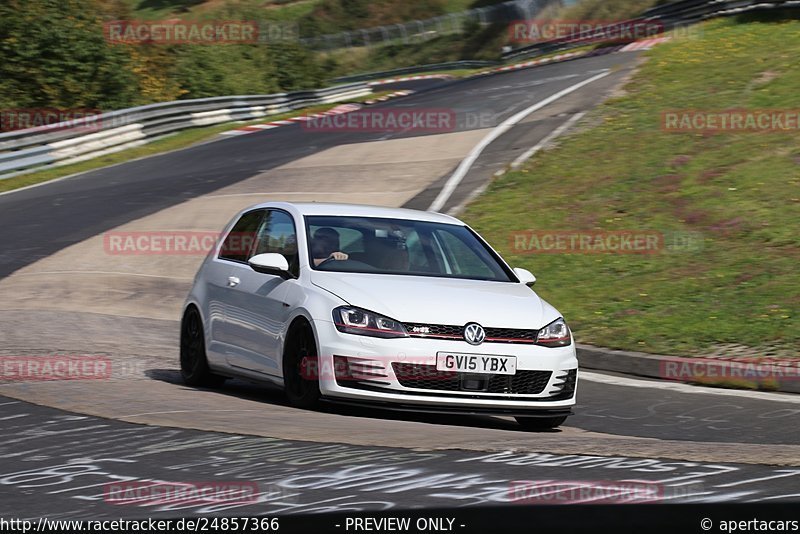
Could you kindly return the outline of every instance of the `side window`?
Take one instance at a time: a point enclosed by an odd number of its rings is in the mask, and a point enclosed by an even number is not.
[[[245,262],[250,258],[250,251],[253,246],[257,232],[264,216],[266,210],[260,209],[245,213],[236,223],[227,236],[220,251],[219,258],[232,261]]]
[[[285,212],[277,210],[268,210],[258,232],[257,243],[254,255],[268,253],[275,253],[283,255],[288,262],[290,272],[296,276],[299,276],[299,264],[297,238],[294,222],[291,216]]]

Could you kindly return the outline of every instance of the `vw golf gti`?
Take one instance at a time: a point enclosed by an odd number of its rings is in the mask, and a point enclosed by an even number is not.
[[[438,213],[345,204],[268,202],[246,209],[229,223],[220,242],[201,265],[185,305],[181,324],[180,363],[182,375],[188,385],[211,387],[233,377],[281,385],[292,405],[309,409],[322,400],[406,410],[514,416],[523,428],[555,428],[564,422],[575,403],[578,364],[572,335],[561,313],[531,290],[536,278],[527,270],[511,267],[478,234],[458,219]]]

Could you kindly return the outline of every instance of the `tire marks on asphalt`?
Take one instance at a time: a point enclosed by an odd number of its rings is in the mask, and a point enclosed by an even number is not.
[[[415,451],[394,448],[323,444],[135,425],[72,414],[0,397],[3,413],[14,418],[0,428],[0,486],[6,496],[0,503],[0,517],[34,518],[42,514],[41,502],[46,501],[48,518],[99,519],[125,517],[167,517],[214,514],[267,516],[341,510],[379,510],[416,507],[456,507],[511,503],[516,498],[513,489],[521,483],[546,485],[552,489],[557,481],[646,481],[661,488],[661,500],[684,502],[791,500],[800,470],[724,463],[682,462],[663,459],[511,452]],[[108,503],[110,483],[120,487],[145,483],[192,483],[217,481],[257,483],[255,499],[244,502],[153,502],[137,500]]]

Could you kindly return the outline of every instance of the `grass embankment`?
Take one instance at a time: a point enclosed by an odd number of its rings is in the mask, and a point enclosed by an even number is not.
[[[720,110],[729,108],[764,109],[799,109],[800,73],[795,61],[800,51],[800,21],[748,22],[726,19],[704,24],[694,38],[659,45],[625,88],[627,94],[609,100],[584,119],[581,128],[519,169],[494,181],[485,194],[467,208],[464,218],[503,252],[514,265],[531,269],[538,277],[537,292],[562,310],[580,342],[657,353],[699,355],[732,344],[749,346],[757,356],[773,353],[796,357],[800,331],[800,235],[800,149],[797,132],[670,133],[661,129],[662,111],[679,109]],[[668,237],[685,233],[702,238],[687,248],[680,243],[654,254],[533,254],[515,249],[509,235],[522,230],[625,230],[661,232]]]

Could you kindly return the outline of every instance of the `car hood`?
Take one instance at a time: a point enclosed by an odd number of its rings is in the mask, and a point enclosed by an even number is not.
[[[555,309],[524,284],[413,276],[312,271],[310,279],[313,284],[334,294],[349,304],[382,314],[401,322],[458,325],[475,322],[487,327],[538,329],[561,317]]]

